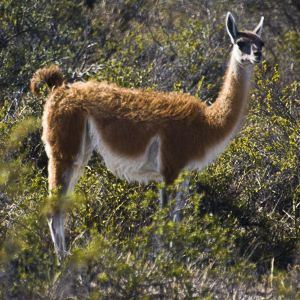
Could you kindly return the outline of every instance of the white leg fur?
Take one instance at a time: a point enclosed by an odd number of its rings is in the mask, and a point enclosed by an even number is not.
[[[64,230],[65,220],[66,215],[63,213],[59,213],[57,214],[56,214],[48,220],[48,224],[50,228],[50,231],[52,239],[54,243],[55,252],[56,252],[58,259],[59,263],[64,256],[65,256],[66,252],[66,247]]]
[[[81,176],[84,174],[85,168],[91,156],[92,152],[92,145],[90,137],[86,129],[85,131],[81,148],[70,170],[66,171],[64,180],[66,184],[62,188],[60,192],[61,201],[66,201],[68,196],[74,189],[76,184]],[[66,254],[66,247],[64,227],[65,223],[66,214],[63,210],[55,213],[48,221],[50,229],[51,235],[54,245],[55,251],[57,255],[59,262]]]

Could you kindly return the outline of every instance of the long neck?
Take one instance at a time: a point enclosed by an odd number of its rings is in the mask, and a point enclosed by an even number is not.
[[[241,66],[234,57],[234,51],[231,56],[230,62],[221,91],[215,103],[207,108],[206,115],[208,123],[216,138],[215,142],[225,140],[232,137],[234,135],[244,113],[248,96],[251,77],[253,66]]]

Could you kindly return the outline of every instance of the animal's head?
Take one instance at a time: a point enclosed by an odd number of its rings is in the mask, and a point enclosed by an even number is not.
[[[262,49],[264,45],[264,43],[260,37],[261,35],[264,18],[265,17],[261,17],[260,21],[256,28],[252,31],[238,31],[236,26],[235,21],[231,13],[227,12],[226,25],[227,31],[234,46],[233,51],[235,57],[239,64],[244,65],[253,65],[261,63],[263,59],[262,53]]]

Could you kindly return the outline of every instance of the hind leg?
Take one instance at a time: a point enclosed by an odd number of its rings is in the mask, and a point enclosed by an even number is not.
[[[48,176],[50,196],[50,208],[47,217],[51,235],[54,245],[55,251],[57,255],[59,261],[65,256],[66,250],[66,245],[65,241],[64,228],[66,213],[64,206],[67,197],[68,187],[68,181],[67,170],[71,169],[72,165],[71,161],[67,161],[59,160],[54,157],[49,158],[48,170],[49,176]]]
[[[65,239],[65,231],[64,233],[66,213],[65,203],[69,195],[73,191],[78,180],[84,173],[84,171],[92,152],[92,146],[91,141],[87,133],[85,133],[80,150],[75,158],[76,159],[58,159],[50,155],[49,162],[49,191],[57,189],[57,197],[54,195],[51,196],[52,200],[52,206],[48,218],[48,223],[55,250],[59,261],[65,256],[67,251]]]
[[[60,211],[55,213],[49,218],[48,219],[48,223],[50,230],[51,235],[54,245],[54,247],[59,263],[65,255],[66,253],[66,247],[64,230],[66,214],[65,213]]]

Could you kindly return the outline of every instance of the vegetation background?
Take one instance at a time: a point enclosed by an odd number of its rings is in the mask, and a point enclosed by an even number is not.
[[[0,273],[0,299],[300,299],[299,243],[300,233],[299,113],[300,89],[300,0],[252,0],[246,1],[212,0],[83,0],[0,0]],[[101,164],[101,158],[94,154],[84,176],[76,187],[75,195],[67,203],[69,211],[66,229],[67,243],[71,253],[60,267],[57,263],[46,220],[47,206],[47,159],[41,140],[41,120],[47,89],[42,87],[42,99],[34,98],[29,90],[29,81],[35,70],[43,66],[54,64],[59,66],[69,82],[93,79],[111,81],[121,86],[192,94],[209,104],[213,102],[220,89],[231,49],[230,41],[225,29],[225,17],[228,10],[232,12],[240,28],[254,29],[263,14],[265,19],[262,37],[265,42],[264,63],[255,68],[247,115],[242,128],[236,138],[217,160],[201,173],[192,172],[183,223],[176,224],[171,221],[168,210],[161,211],[157,200],[159,185],[152,183],[146,186],[131,184],[116,178]],[[175,193],[186,174],[182,175],[169,192]]]

